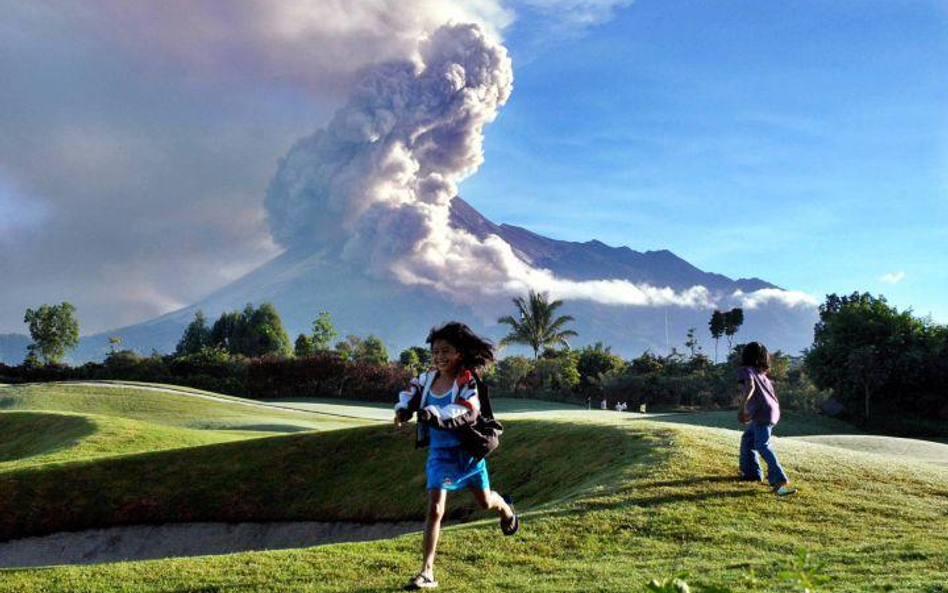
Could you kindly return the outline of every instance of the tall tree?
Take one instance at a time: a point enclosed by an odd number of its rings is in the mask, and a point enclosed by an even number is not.
[[[75,308],[70,302],[64,302],[52,306],[45,304],[35,310],[27,309],[25,313],[24,322],[28,324],[30,333],[33,343],[29,349],[34,353],[38,353],[46,363],[52,363],[59,362],[66,352],[78,346],[79,324],[75,316]]]
[[[230,353],[251,357],[257,357],[267,355],[289,355],[292,351],[291,343],[276,309],[271,303],[263,303],[257,309],[250,303],[240,312],[224,312],[211,328],[210,337],[211,345],[225,349]]]
[[[208,328],[205,316],[202,310],[195,311],[194,318],[186,328],[176,347],[175,355],[179,356],[198,353],[203,347],[210,345],[211,341],[211,330]]]
[[[900,311],[889,305],[883,296],[875,297],[867,293],[854,293],[847,296],[829,295],[819,309],[820,319],[814,330],[814,341],[805,358],[807,372],[820,389],[833,389],[834,396],[852,412],[859,410],[867,421],[874,409],[876,419],[880,412],[895,412],[902,415],[912,411],[919,415],[928,415],[939,408],[931,396],[940,393],[944,397],[944,386],[934,382],[939,330],[912,316],[910,311]]]
[[[315,354],[315,350],[312,339],[311,337],[301,333],[298,336],[294,344],[294,353],[296,357],[307,357]]]
[[[361,341],[355,351],[354,356],[355,360],[359,362],[382,365],[388,362],[389,356],[387,348],[382,340],[378,336],[370,335],[367,338]]]
[[[427,348],[416,346],[412,346],[402,351],[399,356],[399,362],[413,374],[419,373],[429,367],[431,362],[431,351]]]
[[[692,360],[700,349],[699,342],[696,336],[696,331],[697,331],[695,327],[690,327],[687,332],[686,337],[685,347],[689,349]]]
[[[512,300],[519,312],[519,321],[512,316],[501,317],[497,322],[510,326],[510,333],[500,341],[500,346],[516,343],[530,346],[534,352],[534,358],[538,359],[541,348],[563,345],[569,348],[568,338],[578,335],[574,330],[564,328],[567,323],[574,321],[572,315],[555,316],[556,310],[564,304],[562,300],[550,301],[547,293],[538,293],[531,290],[526,299],[520,295]]]
[[[331,342],[337,337],[338,333],[333,324],[330,313],[326,311],[321,311],[313,322],[311,339],[314,350],[325,350],[329,349]]]
[[[292,351],[290,339],[283,325],[280,317],[273,303],[263,303],[255,311],[250,306],[250,315],[246,327],[246,335],[247,345],[244,354],[251,357],[257,357],[267,355],[276,355],[289,356]]]
[[[733,348],[733,336],[738,332],[744,321],[744,314],[742,308],[734,308],[724,314],[724,333],[727,339],[729,351]]]
[[[726,321],[724,312],[716,309],[713,313],[709,322],[709,327],[710,333],[715,342],[715,364],[718,360],[718,346],[720,338],[723,336],[726,328]]]
[[[234,311],[222,313],[212,326],[210,335],[211,345],[215,347],[220,348],[230,353],[236,353],[235,344],[235,336],[238,326],[242,323],[242,318],[239,312]]]
[[[115,355],[118,347],[123,341],[121,336],[109,336],[108,341],[110,348],[110,354]]]

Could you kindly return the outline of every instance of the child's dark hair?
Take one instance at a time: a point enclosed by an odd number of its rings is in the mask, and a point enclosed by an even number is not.
[[[483,366],[494,360],[493,346],[490,342],[478,336],[465,324],[458,322],[449,322],[439,327],[432,328],[426,340],[429,345],[433,345],[436,340],[444,340],[453,346],[462,356],[462,365],[466,368],[473,370]]]
[[[765,371],[769,370],[770,366],[769,356],[767,348],[762,344],[758,342],[750,342],[744,346],[742,353],[741,362],[742,366],[749,367],[754,367],[760,371]]]

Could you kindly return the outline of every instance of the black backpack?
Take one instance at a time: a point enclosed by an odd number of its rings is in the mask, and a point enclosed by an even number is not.
[[[477,373],[472,373],[477,386],[480,405],[480,412],[473,423],[460,426],[455,432],[465,450],[477,460],[483,459],[495,450],[499,445],[503,429],[502,424],[494,418],[487,385],[482,381]]]

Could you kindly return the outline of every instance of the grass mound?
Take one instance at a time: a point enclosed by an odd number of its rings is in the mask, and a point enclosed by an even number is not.
[[[0,472],[33,465],[162,450],[192,447],[257,437],[261,435],[250,432],[196,430],[161,425],[115,417],[88,414],[84,415],[54,412],[0,412],[0,434],[4,435],[0,443]]]
[[[94,433],[96,429],[95,424],[88,418],[80,416],[32,412],[9,413],[0,413],[0,434],[4,435],[0,443],[0,468],[9,463],[30,458],[53,454],[58,451],[71,448],[84,438]]]
[[[780,580],[780,573],[798,550],[804,547],[827,564],[830,580],[820,591],[891,591],[941,593],[948,578],[948,535],[943,528],[948,511],[948,473],[934,465],[905,463],[792,439],[776,440],[783,464],[801,489],[797,496],[778,500],[764,486],[735,480],[738,431],[627,420],[604,423],[511,422],[503,453],[493,460],[492,475],[502,488],[509,486],[527,511],[521,533],[515,538],[500,537],[494,519],[445,529],[436,567],[442,586],[454,591],[643,591],[648,579],[687,572],[690,582],[742,591],[802,591]],[[386,541],[274,552],[77,567],[2,572],[8,590],[161,592],[393,591],[417,568],[421,536],[413,535]],[[354,459],[353,468],[334,467],[324,460],[312,460],[332,485],[295,487],[299,500],[314,496],[340,516],[359,515],[375,504],[379,514],[398,515],[404,506],[420,512],[422,501],[417,478],[400,475],[420,463],[421,455],[404,452],[405,440],[373,428],[341,432],[262,439],[245,445],[274,441],[297,442],[298,464],[316,452],[339,460]],[[346,452],[366,453],[365,445],[380,456],[347,457]],[[389,445],[400,446],[403,459],[387,453]],[[759,583],[749,581],[751,569]],[[402,489],[399,479],[413,485]]]
[[[183,428],[221,430],[255,430],[267,432],[295,432],[307,430],[328,430],[362,425],[368,421],[356,419],[302,412],[294,412],[266,406],[254,401],[193,390],[183,390],[174,386],[124,385],[83,385],[63,383],[33,384],[0,387],[0,410],[36,410],[105,415]]]
[[[338,431],[271,437],[222,444],[19,469],[0,473],[0,541],[26,536],[127,524],[202,521],[334,520],[366,522],[424,518],[424,463],[426,452],[413,450],[413,433],[396,431],[390,425]],[[494,486],[512,494],[526,506],[535,508],[589,488],[611,471],[645,454],[649,449],[645,437],[631,438],[624,431],[557,422],[509,421],[505,445],[491,461]],[[470,500],[449,509],[449,517],[460,518],[470,515]]]
[[[495,518],[483,522],[463,492],[449,497],[449,516],[475,520],[443,530],[437,565],[439,581],[452,591],[643,591],[648,580],[687,572],[691,583],[733,591],[801,591],[800,587],[780,582],[782,572],[801,548],[825,562],[828,581],[819,591],[895,591],[948,592],[948,468],[891,450],[897,444],[886,440],[884,454],[846,450],[844,444],[865,450],[868,436],[787,438],[791,436],[847,434],[853,429],[828,420],[789,413],[777,430],[776,449],[799,493],[779,500],[763,485],[736,481],[739,432],[732,413],[678,414],[659,417],[559,409],[508,415],[502,449],[488,461],[494,487],[512,494],[525,514],[522,532],[513,538],[500,537]],[[413,435],[386,424],[338,431],[291,434],[170,450],[15,467],[0,472],[0,539],[95,527],[161,522],[297,520],[389,521],[421,518],[424,511],[424,451],[412,450]],[[390,540],[285,551],[99,565],[0,571],[0,591],[89,592],[205,592],[390,591],[397,588],[419,563],[420,535],[410,535]],[[63,419],[33,412],[5,412],[20,415],[40,432],[61,426],[62,432],[44,445],[20,439],[6,450],[9,464],[75,450],[90,439],[88,423],[100,421],[94,414]],[[188,427],[173,406],[156,401],[143,408],[126,409],[106,399],[124,387],[98,394],[77,392],[78,386],[54,390],[61,403],[41,402],[41,394],[19,393],[38,404],[111,406],[107,419],[145,422],[151,412],[169,428]],[[0,402],[10,395],[12,388],[0,388]]]

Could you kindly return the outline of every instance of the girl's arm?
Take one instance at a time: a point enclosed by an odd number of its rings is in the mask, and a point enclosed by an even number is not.
[[[424,372],[416,377],[412,378],[407,389],[399,392],[399,400],[395,406],[396,417],[410,418],[413,413],[419,409],[420,401],[425,382],[427,381],[427,373]]]
[[[747,376],[742,378],[740,383],[742,390],[742,409],[746,410],[751,398],[754,394],[756,390],[755,382],[752,376],[749,373]]]

